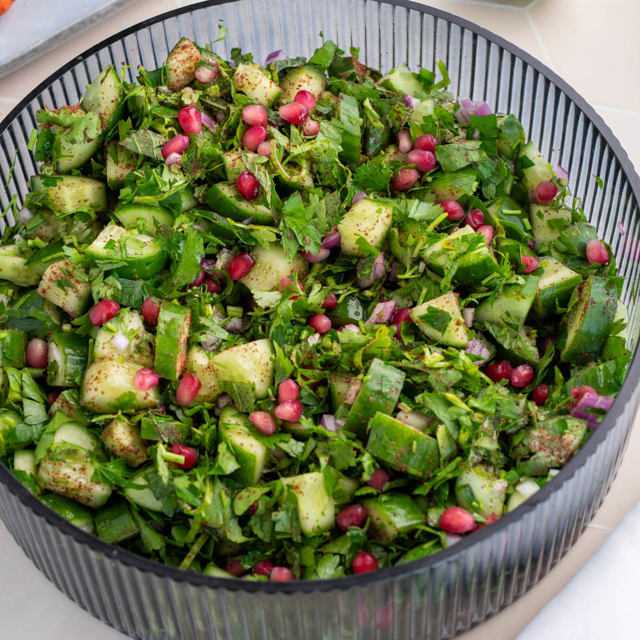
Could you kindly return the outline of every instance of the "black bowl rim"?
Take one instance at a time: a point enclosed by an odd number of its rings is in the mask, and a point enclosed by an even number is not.
[[[615,428],[615,424],[632,398],[636,380],[640,378],[640,344],[638,344],[623,385],[613,405],[595,432],[578,453],[563,467],[558,475],[515,510],[503,516],[489,527],[485,527],[448,548],[426,557],[370,573],[323,580],[303,580],[286,583],[275,583],[213,577],[163,564],[105,542],[73,525],[53,511],[27,490],[5,466],[0,463],[0,480],[23,505],[67,536],[105,557],[146,573],[198,586],[253,593],[284,593],[290,595],[364,588],[373,584],[424,572],[428,568],[447,563],[454,557],[507,527],[561,488],[595,452],[609,430]],[[556,73],[530,54],[498,35],[470,21],[440,9],[406,0],[366,0],[429,14],[473,32],[513,54],[547,78],[576,104],[598,130],[611,149],[629,181],[636,202],[640,203],[640,178],[619,141],[605,122],[583,97]],[[206,0],[165,12],[128,27],[94,45],[69,61],[42,81],[19,102],[0,123],[1,134],[15,117],[50,84],[80,61],[129,35],[166,19],[214,6],[234,3],[241,0]]]

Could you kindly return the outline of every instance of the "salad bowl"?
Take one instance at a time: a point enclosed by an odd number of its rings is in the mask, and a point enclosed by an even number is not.
[[[580,198],[587,217],[614,252],[623,283],[621,297],[628,309],[627,346],[634,354],[626,380],[611,409],[587,443],[550,483],[502,519],[436,554],[373,573],[335,579],[277,584],[218,578],[161,565],[104,542],[70,525],[30,494],[6,468],[0,465],[0,514],[13,537],[43,574],[80,606],[118,630],[137,638],[221,639],[302,637],[311,639],[392,638],[449,638],[479,623],[510,604],[545,576],[573,545],[595,513],[611,485],[623,455],[638,400],[640,305],[634,295],[639,283],[640,182],[620,144],[590,106],[550,70],[508,42],[450,14],[401,0],[324,0],[240,0],[229,2],[204,2],[148,20],[98,44],[45,80],[0,123],[0,198],[0,209],[7,210],[13,197],[21,206],[37,167],[28,146],[36,111],[46,105],[76,104],[86,87],[105,65],[127,66],[128,80],[134,81],[138,65],[150,70],[160,66],[181,36],[210,46],[226,60],[237,46],[264,61],[273,50],[283,50],[287,56],[309,56],[327,37],[343,48],[359,47],[362,62],[385,71],[400,64],[435,69],[441,59],[449,70],[452,94],[486,102],[498,113],[515,113],[530,138],[552,163],[568,168],[571,192]],[[219,23],[228,29],[226,38],[217,42]],[[4,224],[14,223],[9,212]]]

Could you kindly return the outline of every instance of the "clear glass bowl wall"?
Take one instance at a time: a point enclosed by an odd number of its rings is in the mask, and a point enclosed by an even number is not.
[[[14,538],[43,574],[78,604],[108,624],[138,639],[282,639],[301,637],[307,640],[377,639],[438,639],[451,637],[503,609],[539,581],[573,545],[605,497],[621,461],[637,405],[640,362],[636,353],[626,382],[614,406],[591,440],[555,479],[521,507],[498,522],[434,556],[372,574],[333,580],[278,585],[211,578],[154,563],[105,543],[72,527],[33,497],[0,464],[0,515]],[[555,74],[514,46],[475,25],[435,9],[402,1],[352,0],[243,0],[193,5],[137,25],[89,50],[40,84],[0,125],[0,206],[3,211],[14,196],[21,205],[36,165],[27,145],[38,108],[76,103],[92,78],[106,65],[128,66],[126,74],[132,82],[139,64],[150,70],[162,64],[172,46],[184,35],[203,45],[217,39],[220,21],[229,29],[226,39],[212,47],[225,58],[236,45],[263,62],[269,53],[280,48],[285,56],[308,55],[328,37],[344,48],[359,47],[362,61],[384,71],[398,64],[434,69],[440,59],[448,66],[453,94],[487,101],[496,111],[517,114],[529,135],[551,162],[569,169],[571,191],[581,198],[585,212],[607,242],[611,243],[625,283],[622,296],[629,308],[629,342],[635,352],[638,343],[640,305],[632,293],[640,287],[640,182],[620,144],[590,106]],[[600,176],[605,184],[600,188],[592,176]]]

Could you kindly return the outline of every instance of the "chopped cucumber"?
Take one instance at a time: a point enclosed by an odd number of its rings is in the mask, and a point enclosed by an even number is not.
[[[40,500],[59,515],[72,524],[85,532],[90,533],[94,533],[94,517],[90,510],[86,509],[76,502],[55,493],[43,495]]]
[[[173,216],[168,210],[160,206],[152,205],[143,205],[136,203],[129,203],[116,208],[114,215],[126,229],[135,229],[141,226],[144,232],[152,233],[156,232],[159,227],[171,227],[173,224]]]
[[[147,449],[141,436],[139,427],[122,418],[116,418],[107,425],[102,432],[100,438],[105,446],[117,457],[124,459],[129,466],[135,467],[140,465],[148,459]]]
[[[116,316],[100,327],[95,337],[93,351],[93,360],[122,357],[147,367],[152,367],[154,362],[153,353],[153,335],[146,331],[140,314],[132,309],[124,309],[119,311]],[[124,342],[123,337],[128,341],[125,347],[121,348],[120,341]]]
[[[332,528],[335,523],[335,505],[333,499],[325,487],[323,474],[319,472],[310,472],[296,476],[286,477],[281,479],[282,484],[297,497],[297,501],[299,522],[302,533],[308,536],[312,536]]]
[[[529,217],[531,223],[533,236],[537,245],[545,246],[557,239],[568,226],[570,226],[572,218],[570,210],[564,207],[557,208],[552,208],[548,205],[530,204]]]
[[[105,170],[108,186],[112,189],[118,189],[123,185],[126,177],[138,167],[139,155],[121,146],[115,142],[107,144],[105,155]]]
[[[87,365],[88,355],[88,343],[86,338],[75,333],[57,332],[51,335],[49,342],[47,373],[47,384],[56,387],[71,387],[80,385]]]
[[[274,244],[267,246],[257,246],[252,250],[251,255],[255,261],[254,267],[240,281],[253,292],[262,291],[282,291],[282,279],[292,279],[296,274],[300,280],[304,279],[307,269],[306,261],[300,255],[296,255],[292,261],[288,260],[284,251],[279,245]]]
[[[538,291],[539,277],[527,275],[523,284],[509,285],[481,303],[477,308],[474,317],[476,321],[483,323],[487,322],[497,324],[503,324],[512,328],[517,331],[521,330],[524,325]]]
[[[273,216],[269,208],[256,202],[245,200],[239,193],[235,185],[231,183],[220,182],[211,186],[205,194],[205,198],[210,207],[215,211],[234,220],[242,222],[250,217],[256,224],[263,224],[272,225],[274,222]]]
[[[95,516],[95,527],[97,536],[108,543],[117,543],[132,537],[138,534],[140,530],[138,525],[133,517],[129,506],[125,500],[118,500],[107,505],[98,510]]]
[[[302,90],[308,91],[313,94],[317,101],[320,99],[325,89],[325,75],[317,68],[310,65],[304,65],[291,69],[280,81],[280,86],[282,93],[280,96],[280,102],[287,103],[293,102],[298,92]]]
[[[543,318],[556,313],[565,308],[570,299],[573,292],[582,281],[582,276],[550,256],[540,257],[539,266],[544,272],[539,280],[534,303],[534,309],[539,318]]]
[[[188,308],[172,303],[164,302],[160,309],[156,339],[154,368],[158,375],[171,380],[178,380],[184,369],[186,358],[187,343],[191,322],[191,312]]]
[[[170,52],[165,63],[165,69],[167,84],[172,91],[177,91],[183,88],[194,80],[196,66],[202,57],[199,49],[192,41],[186,38],[181,38]]]
[[[163,502],[157,498],[153,492],[147,476],[149,469],[145,469],[134,476],[130,479],[132,483],[140,487],[126,487],[123,491],[124,496],[138,506],[150,511],[159,512],[163,510]]]
[[[113,66],[107,66],[86,89],[82,103],[86,110],[97,114],[99,118],[102,131],[107,131],[116,123],[120,116],[123,107],[124,89],[123,84]]]
[[[344,254],[360,256],[365,255],[358,244],[358,239],[363,238],[373,247],[380,248],[392,222],[392,206],[366,197],[351,207],[337,227],[341,235],[341,249]]]
[[[45,205],[58,214],[63,215],[81,212],[99,212],[108,210],[106,186],[103,182],[85,176],[58,175],[54,176],[33,176],[30,183],[32,191],[45,193]]]
[[[237,90],[243,93],[253,100],[268,107],[272,105],[278,98],[281,95],[282,91],[278,84],[271,80],[258,65],[251,63],[239,63],[233,77],[233,81]]]
[[[361,504],[365,509],[370,520],[370,526],[367,533],[376,540],[383,543],[391,543],[400,535],[408,532],[425,523],[425,516],[423,511],[416,502],[410,496],[400,493],[390,493],[363,500]]]
[[[380,80],[380,84],[386,88],[401,94],[407,94],[413,96],[417,96],[425,93],[424,88],[417,78],[416,74],[412,72],[406,65],[403,64],[393,69]]]
[[[86,272],[65,259],[49,265],[45,271],[38,286],[38,293],[46,300],[62,309],[73,318],[77,317],[83,313],[89,301],[91,287]]]
[[[457,478],[455,490],[458,504],[472,513],[477,513],[486,518],[490,516],[502,516],[508,485],[507,481],[497,477],[488,468],[481,465],[478,465],[464,470]]]
[[[445,345],[461,348],[466,348],[469,338],[460,309],[457,293],[450,292],[425,302],[413,308],[410,313],[412,319],[420,330],[428,337],[435,341]]]
[[[523,186],[527,191],[535,189],[540,182],[547,181],[551,181],[555,176],[552,166],[542,154],[533,142],[527,142],[521,149],[519,154],[522,176],[521,181]]]
[[[6,245],[0,248],[0,280],[8,281],[18,286],[25,287],[33,286],[38,283],[41,274],[35,269],[27,265],[27,259],[19,254],[17,247],[10,245]]]

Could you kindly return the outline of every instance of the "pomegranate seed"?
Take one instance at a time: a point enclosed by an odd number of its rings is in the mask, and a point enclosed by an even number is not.
[[[297,383],[291,378],[287,378],[281,382],[278,386],[278,402],[281,403],[288,401],[293,401],[298,399],[299,395],[299,387]]]
[[[305,136],[314,137],[318,135],[320,126],[318,121],[310,118],[308,118],[303,122],[302,127],[303,132]]]
[[[202,270],[201,270],[194,280],[192,281],[191,286],[193,287],[197,287],[201,286],[204,282],[206,277],[206,271]]]
[[[425,150],[430,152],[434,152],[437,140],[432,134],[423,134],[417,138],[414,142],[413,148],[418,149]]]
[[[460,534],[470,532],[475,526],[475,518],[470,512],[463,508],[458,506],[454,506],[446,508],[440,517],[439,524],[440,528],[450,533]]]
[[[34,338],[27,344],[25,352],[25,359],[27,366],[36,369],[44,369],[48,363],[48,346],[45,340],[37,338]]]
[[[276,430],[276,424],[274,418],[268,413],[264,411],[255,411],[249,415],[250,422],[264,435],[272,435]]]
[[[239,193],[246,201],[253,201],[258,197],[260,186],[259,182],[255,175],[248,171],[243,171],[238,177],[236,181],[236,186]]]
[[[596,263],[603,264],[607,264],[609,261],[609,254],[603,243],[597,239],[591,239],[586,246],[586,253],[587,259],[590,264]]]
[[[410,309],[409,307],[404,308],[396,309],[393,314],[391,321],[396,327],[396,337],[399,337],[401,333],[401,327],[402,323],[407,323],[411,322]]]
[[[391,189],[395,191],[406,191],[411,189],[417,183],[419,176],[417,169],[406,167],[402,167],[399,171],[396,177],[390,182]]]
[[[539,261],[537,257],[526,254],[521,256],[522,263],[524,266],[524,273],[526,274],[530,273],[538,268]]]
[[[176,443],[172,445],[169,451],[174,454],[184,456],[184,463],[180,464],[176,463],[178,467],[187,470],[191,469],[196,463],[198,459],[198,452],[196,448]]]
[[[381,492],[384,491],[385,486],[391,479],[391,478],[387,471],[381,468],[376,468],[372,473],[369,479],[366,484],[372,487]]]
[[[294,98],[294,102],[302,105],[310,112],[315,108],[316,104],[316,99],[313,93],[306,90],[299,90]]]
[[[577,400],[581,398],[588,393],[595,394],[597,393],[593,387],[586,385],[581,386],[572,388],[570,391],[572,397]]]
[[[535,250],[535,241],[532,237],[531,239],[527,241],[526,245],[529,249],[534,250]]]
[[[253,516],[257,511],[259,507],[259,502],[255,500],[247,509],[247,513],[251,516]]]
[[[161,150],[162,155],[165,160],[172,154],[181,154],[189,147],[189,140],[188,136],[182,134],[178,134],[163,144]]]
[[[332,327],[332,323],[330,318],[324,314],[316,314],[310,317],[308,321],[308,325],[312,327],[318,334],[324,334],[328,332]]]
[[[180,381],[180,382],[176,391],[176,401],[179,406],[187,406],[191,405],[202,385],[200,381],[196,375],[187,372]]]
[[[398,150],[402,153],[406,153],[410,151],[412,147],[412,144],[410,132],[407,130],[402,130],[397,133],[397,140]]]
[[[535,194],[537,199],[539,203],[544,204],[548,203],[555,198],[559,190],[557,186],[553,182],[545,181],[541,181],[535,188]]]
[[[535,373],[533,367],[527,364],[520,364],[511,371],[509,378],[512,385],[517,388],[523,388],[530,384],[534,377]]]
[[[242,140],[242,144],[250,151],[255,152],[260,144],[266,140],[267,136],[267,131],[265,127],[261,125],[255,125],[248,128],[243,135]]]
[[[324,309],[331,310],[335,309],[338,305],[338,297],[334,294],[328,294],[325,299],[322,305]]]
[[[266,157],[269,158],[271,157],[271,141],[266,140],[259,144],[257,149],[257,153]]]
[[[245,573],[245,569],[242,562],[241,558],[235,558],[230,560],[225,567],[225,571],[237,577],[241,576]]]
[[[267,110],[263,105],[257,104],[251,104],[242,108],[242,117],[245,123],[251,126],[259,126],[266,127],[268,120]]]
[[[109,299],[103,299],[98,302],[91,310],[89,313],[89,319],[94,326],[101,326],[114,317],[118,312],[121,306],[116,302]]]
[[[257,563],[252,569],[253,573],[257,575],[270,576],[275,566],[272,560],[267,559]]]
[[[48,403],[51,405],[56,401],[59,396],[61,392],[59,391],[49,391],[46,396]]]
[[[221,294],[222,288],[219,282],[211,278],[206,278],[204,282],[206,286],[208,292],[214,294]]]
[[[249,253],[241,253],[233,257],[227,268],[227,271],[230,277],[234,281],[239,280],[248,274],[256,263],[254,259]]]
[[[378,562],[376,556],[368,552],[362,551],[354,556],[352,563],[352,567],[355,574],[361,574],[376,571],[378,568]]]
[[[444,200],[441,204],[441,206],[446,213],[448,219],[454,221],[458,221],[462,220],[465,216],[465,212],[463,207],[457,201],[453,200]]]
[[[486,368],[485,373],[493,382],[498,382],[504,379],[509,379],[512,371],[512,366],[509,361],[505,360],[492,363]]]
[[[303,411],[301,403],[297,400],[288,400],[277,405],[275,409],[275,414],[278,419],[294,423],[299,421]]]
[[[486,244],[489,245],[493,239],[494,233],[494,228],[490,225],[482,225],[476,229],[476,232],[481,233],[485,238]]]
[[[468,213],[466,220],[466,224],[476,231],[485,224],[485,216],[482,210],[475,208]]]
[[[281,567],[277,566],[273,568],[273,569],[270,575],[270,581],[277,582],[289,582],[294,580],[293,575],[290,569],[286,567]]]
[[[308,118],[308,109],[303,105],[297,102],[293,102],[284,105],[279,108],[279,114],[282,119],[291,124],[300,125]]]
[[[159,376],[152,368],[144,367],[135,372],[134,379],[134,384],[138,390],[146,391],[155,387],[159,384]]]
[[[346,532],[351,527],[361,527],[365,522],[367,515],[366,511],[362,505],[358,504],[352,504],[342,509],[338,514],[336,518],[336,522],[339,528]]]
[[[143,318],[146,323],[151,326],[156,326],[158,322],[160,307],[159,301],[153,297],[146,297],[142,304],[141,310]]]
[[[418,170],[424,173],[432,171],[436,167],[437,163],[435,156],[432,152],[420,149],[414,149],[409,152],[407,158],[408,162],[415,165]]]
[[[549,392],[549,386],[545,384],[539,384],[534,390],[532,394],[532,399],[535,404],[539,406],[543,406],[546,402],[548,398]]]
[[[200,134],[202,127],[202,114],[195,106],[188,106],[190,107],[185,107],[180,110],[177,115],[178,120],[184,132],[188,135],[196,135]]]

